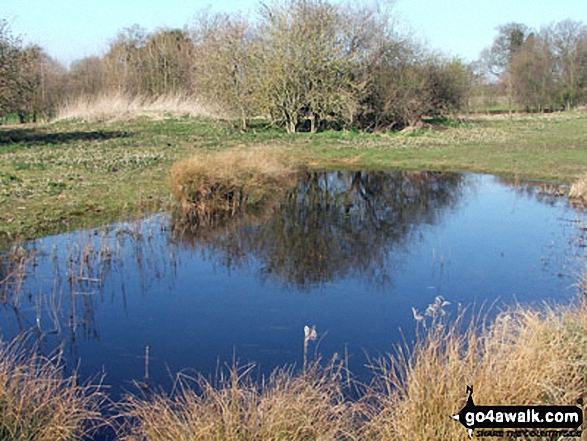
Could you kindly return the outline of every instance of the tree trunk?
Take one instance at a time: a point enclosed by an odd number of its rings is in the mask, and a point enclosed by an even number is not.
[[[241,114],[242,130],[245,131],[247,130],[247,120],[245,112],[242,108],[241,110]]]
[[[296,132],[296,123],[294,120],[290,119],[288,119],[286,123],[286,128],[287,132],[291,134],[295,134]]]
[[[310,129],[311,133],[316,133],[316,118],[314,114],[314,113],[311,112],[309,115],[310,125]]]

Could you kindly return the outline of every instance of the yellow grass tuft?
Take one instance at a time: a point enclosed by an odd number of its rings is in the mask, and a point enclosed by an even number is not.
[[[99,386],[79,386],[75,376],[64,378],[61,370],[57,365],[57,360],[44,358],[36,355],[27,355],[20,347],[19,342],[15,340],[12,344],[0,343],[0,439],[19,440],[53,441],[78,440],[88,436],[97,425],[104,424],[105,419],[100,412],[100,408],[105,400],[105,396],[101,391]]]
[[[244,211],[262,207],[272,200],[291,184],[291,180],[296,168],[290,159],[289,164],[278,149],[269,147],[256,147],[245,149],[233,149],[210,153],[202,153],[174,164],[171,170],[171,183],[173,195],[179,202],[179,216],[190,225],[216,226]]]
[[[411,352],[398,354],[378,364],[377,387],[371,392],[378,405],[371,409],[372,415],[365,427],[365,437],[394,440],[415,439],[421,440],[462,439],[464,430],[460,424],[448,418],[450,414],[458,412],[466,402],[465,385],[474,385],[476,403],[482,405],[538,405],[542,404],[573,405],[587,393],[587,306],[547,308],[541,311],[525,309],[519,306],[500,314],[490,326],[480,330],[472,326],[464,332],[458,332],[459,322],[448,327],[436,322]]]
[[[277,369],[268,380],[259,383],[253,380],[252,367],[231,369],[229,376],[216,387],[203,377],[192,379],[181,379],[176,393],[170,397],[156,393],[147,399],[129,395],[122,405],[124,416],[133,423],[125,427],[121,439],[129,441],[142,440],[206,441],[253,440],[314,440],[357,439],[349,429],[354,428],[355,407],[343,397],[340,365],[322,369],[316,364],[300,375],[294,375],[290,369]]]
[[[56,120],[79,119],[90,122],[105,121],[117,121],[145,117],[155,119],[159,119],[170,116],[178,117],[183,116],[199,116],[213,118],[221,117],[221,112],[209,105],[204,104],[193,97],[174,95],[161,96],[156,98],[136,97],[130,97],[123,94],[111,94],[94,97],[83,96],[62,105],[57,112]]]
[[[573,203],[581,205],[587,205],[587,174],[577,180],[571,187],[569,194],[569,198]]]

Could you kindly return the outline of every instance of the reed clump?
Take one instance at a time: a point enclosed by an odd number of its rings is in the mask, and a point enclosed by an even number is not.
[[[356,439],[352,431],[356,414],[356,406],[346,400],[343,392],[340,365],[332,365],[327,368],[321,368],[315,363],[301,374],[294,374],[291,369],[277,369],[267,380],[257,381],[252,377],[253,368],[232,368],[227,376],[217,386],[202,377],[180,379],[176,393],[171,396],[155,394],[147,398],[128,396],[122,404],[122,413],[131,424],[125,427],[125,434],[120,438],[128,441],[141,440],[209,441],[240,440],[311,440]]]
[[[65,377],[56,360],[30,354],[23,350],[18,339],[10,344],[0,343],[0,439],[15,440],[62,441],[83,439],[92,434],[94,429],[105,424],[106,419],[101,412],[101,408],[107,398],[98,385],[78,385],[76,376]]]
[[[583,176],[573,183],[569,192],[569,198],[573,204],[584,206],[587,206],[587,175]]]
[[[187,225],[212,227],[220,225],[244,212],[253,212],[267,206],[292,185],[296,168],[292,161],[287,162],[284,156],[277,149],[269,147],[258,147],[246,149],[233,149],[210,153],[203,153],[175,163],[171,170],[171,183],[173,195],[178,202],[175,212],[175,220]]]
[[[10,245],[7,250],[0,250],[0,304],[10,304],[18,301],[18,297],[27,274],[27,268],[29,264],[34,258],[35,252],[28,250],[20,243],[17,242]]]
[[[365,438],[394,440],[413,439],[423,440],[462,439],[464,428],[447,417],[463,408],[466,400],[465,385],[474,385],[476,403],[483,405],[573,405],[587,393],[587,305],[538,309],[529,309],[519,306],[499,314],[495,321],[485,328],[473,323],[461,332],[462,319],[450,325],[437,321],[430,326],[411,351],[400,351],[395,355],[378,362],[375,385],[370,392],[370,414],[364,429]]]

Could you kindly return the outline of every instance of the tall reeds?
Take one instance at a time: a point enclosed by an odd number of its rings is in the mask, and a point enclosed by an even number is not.
[[[450,440],[464,438],[463,427],[448,417],[464,406],[466,385],[474,386],[476,403],[480,405],[574,405],[587,397],[587,301],[583,298],[568,306],[529,307],[518,305],[501,312],[492,320],[466,319],[462,313],[454,321],[442,310],[449,303],[439,296],[424,313],[414,312],[419,331],[415,342],[373,363],[373,383],[354,387],[340,363],[332,363],[323,368],[318,362],[305,362],[304,369],[280,368],[267,378],[259,379],[252,367],[234,368],[214,382],[199,375],[192,377],[180,375],[171,394],[148,390],[139,395],[129,395],[110,409],[119,417],[118,438],[125,440],[344,440],[363,439],[386,440]],[[79,385],[76,375],[65,376],[57,360],[25,353],[17,342],[0,344],[0,439],[68,440],[81,439],[106,420],[103,411],[106,396],[99,386]],[[315,338],[315,329],[308,327],[304,332],[304,354],[310,341]]]
[[[569,192],[569,198],[571,202],[577,205],[587,206],[587,174],[573,183]]]
[[[267,380],[255,381],[251,365],[240,369],[233,367],[217,386],[203,377],[190,378],[180,377],[175,393],[170,396],[155,394],[145,398],[129,395],[122,404],[122,414],[129,423],[125,428],[124,440],[224,441],[229,440],[311,440],[358,439],[355,432],[356,404],[345,400],[342,386],[340,366],[334,364],[325,369],[314,363],[301,374],[294,374],[291,369],[277,369]]]
[[[170,116],[179,117],[183,116],[217,118],[221,116],[219,110],[192,97],[179,95],[164,95],[156,97],[129,96],[124,94],[111,94],[92,96],[81,96],[66,102],[58,108],[55,120],[78,119],[89,122],[104,121],[117,121],[143,117],[158,119]]]
[[[99,385],[79,385],[76,376],[64,376],[56,358],[50,359],[28,353],[19,345],[21,341],[17,340],[9,344],[0,342],[0,440],[18,440],[53,441],[79,440],[90,435],[96,427],[105,424],[106,420],[100,409],[107,398]]]
[[[140,395],[128,395],[114,407],[119,422],[118,439],[127,440],[346,440],[363,439],[386,440],[440,440],[463,439],[463,428],[448,417],[464,405],[466,385],[474,385],[476,403],[483,405],[574,405],[587,396],[587,304],[530,309],[519,306],[500,313],[491,324],[464,323],[462,317],[454,322],[438,317],[421,329],[420,337],[411,349],[400,350],[374,364],[373,384],[353,387],[340,363],[332,363],[323,369],[318,362],[308,364],[301,372],[290,368],[277,369],[267,378],[259,378],[252,366],[234,367],[216,381],[197,376],[179,375],[174,389],[170,395],[143,389]],[[79,386],[75,376],[65,377],[52,360],[26,355],[12,344],[0,347],[0,439],[70,440],[83,438],[95,424],[103,424],[105,419],[99,408],[106,398],[99,387]]]
[[[499,314],[493,322],[485,327],[472,322],[463,332],[461,320],[451,324],[440,321],[433,323],[421,337],[412,350],[402,351],[378,363],[375,386],[371,391],[372,405],[364,433],[367,438],[398,440],[408,439],[429,440],[446,440],[463,438],[462,428],[447,416],[461,408],[466,399],[465,391],[466,385],[474,385],[477,403],[491,405],[538,405],[542,404],[573,405],[587,393],[587,304],[564,307],[529,309],[520,305]]]

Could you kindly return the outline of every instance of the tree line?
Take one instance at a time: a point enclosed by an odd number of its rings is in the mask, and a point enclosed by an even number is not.
[[[503,94],[507,97],[510,108],[514,105],[520,106],[529,111],[536,111],[570,109],[587,104],[587,27],[581,22],[568,19],[563,21],[546,26],[539,30],[532,29],[521,23],[511,23],[500,26],[492,46],[483,51],[479,64],[481,70],[498,82]]]
[[[21,123],[29,121],[36,121],[38,117],[50,115],[66,93],[66,83],[67,71],[62,65],[49,57],[43,49],[36,45],[24,46],[21,39],[13,35],[6,20],[0,20],[0,118],[10,114],[16,115]]]
[[[471,64],[430,51],[414,38],[397,31],[390,11],[383,8],[336,3],[326,0],[275,0],[262,6],[252,19],[239,14],[200,12],[185,29],[163,29],[148,31],[138,26],[124,29],[111,41],[106,54],[75,61],[67,71],[37,46],[24,46],[19,38],[13,37],[5,21],[0,23],[0,114],[16,113],[22,121],[34,119],[40,114],[50,116],[60,102],[73,97],[90,97],[118,93],[131,97],[188,96],[215,106],[247,128],[253,118],[262,117],[290,132],[348,128],[364,130],[392,130],[420,124],[423,116],[450,117],[468,109],[473,99],[491,90],[507,99],[508,106],[542,111],[577,107],[587,101],[587,32],[583,23],[567,20],[537,31],[516,23],[501,26],[492,45],[482,53],[479,61]]]

